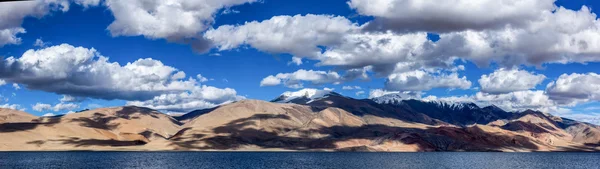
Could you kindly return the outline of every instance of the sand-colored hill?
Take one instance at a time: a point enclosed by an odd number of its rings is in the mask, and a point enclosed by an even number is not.
[[[30,122],[35,119],[37,119],[37,117],[35,116],[22,111],[14,110],[12,109],[0,108],[0,123],[13,123],[26,122]]]
[[[137,145],[143,145],[155,140],[165,140],[180,130],[179,123],[169,116],[150,109],[137,107],[116,107],[114,108],[104,108],[65,115],[58,117],[40,117],[33,121],[27,122],[4,123],[0,125],[0,146],[0,150],[86,150],[123,149],[124,146],[133,146],[134,150]]]

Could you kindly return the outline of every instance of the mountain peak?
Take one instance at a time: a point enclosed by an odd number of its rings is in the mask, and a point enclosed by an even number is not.
[[[304,104],[312,102],[312,101],[321,99],[331,95],[340,95],[330,90],[323,90],[308,88],[307,88],[297,91],[287,91],[285,92],[275,99],[270,102],[285,103],[291,103]]]
[[[409,94],[397,92],[393,92],[395,93],[388,93],[377,97],[369,98],[373,101],[380,104],[397,104],[403,101],[404,100],[415,99],[414,96],[412,96]]]
[[[471,109],[479,109],[480,107],[474,103],[472,102],[467,102],[451,101],[436,100],[432,101],[427,101],[434,104],[436,104],[441,107],[446,107],[452,109],[466,109],[464,108]]]

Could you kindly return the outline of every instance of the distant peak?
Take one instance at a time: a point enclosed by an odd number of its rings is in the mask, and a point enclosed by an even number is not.
[[[466,109],[464,108],[473,109],[479,109],[480,107],[476,104],[472,102],[451,101],[438,100],[434,100],[430,101],[427,102],[429,102],[437,105],[454,109]]]
[[[369,98],[373,101],[380,104],[397,104],[403,101],[403,100],[407,100],[416,99],[415,97],[407,93],[395,92],[391,92],[377,97]]]
[[[330,95],[340,95],[330,90],[323,90],[308,88],[306,88],[298,91],[287,91],[282,94],[277,98],[273,100],[272,101],[272,102],[285,103],[301,103],[299,104],[309,103],[315,100],[321,99],[326,97]]]

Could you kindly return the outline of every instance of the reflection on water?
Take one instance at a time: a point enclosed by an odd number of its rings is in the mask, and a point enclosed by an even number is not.
[[[492,169],[505,168],[600,168],[600,153],[501,153],[479,152],[468,153],[458,152],[408,153],[349,153],[283,152],[1,152],[0,157],[0,168],[488,168]]]

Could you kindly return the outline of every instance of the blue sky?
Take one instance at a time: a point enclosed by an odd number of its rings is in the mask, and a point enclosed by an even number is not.
[[[0,46],[0,55],[6,57],[14,56],[19,59],[27,50],[41,50],[62,44],[89,49],[93,48],[112,62],[117,62],[122,66],[142,58],[151,58],[185,73],[187,78],[200,74],[209,81],[197,83],[197,86],[207,85],[220,89],[229,88],[235,90],[235,95],[250,99],[271,100],[285,91],[300,90],[282,84],[261,86],[261,81],[268,76],[280,73],[292,73],[300,70],[333,71],[343,76],[349,70],[348,66],[320,65],[323,60],[303,56],[303,63],[299,65],[291,63],[294,52],[280,46],[273,48],[261,48],[261,44],[246,42],[238,46],[226,49],[222,48],[224,43],[213,39],[215,45],[207,51],[198,51],[193,49],[190,44],[163,36],[149,33],[116,35],[107,28],[117,19],[114,9],[103,0],[86,8],[76,2],[66,1],[70,4],[67,11],[50,7],[40,19],[31,14],[23,14],[21,23],[6,24],[23,28],[27,32],[16,34],[19,42]],[[599,55],[591,50],[578,53],[549,53],[540,57],[558,56],[571,57],[577,63],[561,63],[555,60],[547,59],[537,66],[524,62],[509,65],[490,61],[490,66],[483,66],[475,64],[473,57],[456,56],[450,67],[463,65],[465,70],[451,71],[449,67],[435,68],[424,66],[417,68],[434,76],[457,74],[459,78],[464,77],[472,84],[467,87],[452,85],[439,85],[421,90],[413,90],[410,83],[394,84],[387,85],[391,74],[403,72],[390,72],[384,73],[373,70],[366,71],[368,79],[359,78],[334,82],[319,83],[315,85],[309,80],[299,80],[305,88],[332,88],[338,93],[357,98],[367,98],[372,90],[384,90],[389,93],[401,89],[406,91],[421,92],[420,98],[432,97],[449,99],[453,96],[467,98],[481,93],[481,86],[478,82],[482,75],[489,75],[502,68],[522,71],[535,75],[545,75],[544,79],[526,90],[543,92],[545,96],[554,97],[552,93],[547,84],[558,80],[561,75],[576,73],[591,76],[588,82],[594,82],[591,73],[600,73]],[[202,37],[206,31],[217,30],[224,25],[243,27],[246,22],[268,20],[275,16],[288,16],[313,14],[319,16],[340,16],[358,26],[380,19],[391,22],[402,8],[390,9],[390,15],[370,12],[359,7],[350,7],[348,0],[315,1],[311,0],[291,1],[264,0],[260,2],[249,1],[250,3],[235,3],[214,7],[215,12],[209,19],[213,22],[206,24],[207,29],[198,29],[194,38]],[[62,94],[52,89],[36,89],[14,78],[5,78],[6,84],[0,87],[0,95],[7,99],[1,104],[16,105],[28,112],[38,115],[49,113],[58,114],[101,106],[119,106],[145,100],[103,99],[94,96],[78,95],[86,100],[67,103],[78,105],[74,108],[54,111],[50,107],[38,112],[32,107],[38,103],[54,106],[61,103]],[[572,99],[567,103],[554,103],[558,100],[548,99],[553,104],[542,106],[537,104],[531,108],[542,110],[554,111],[558,114],[575,118],[587,118],[591,121],[598,120],[594,110],[600,113],[597,94],[590,94],[589,98]],[[579,11],[583,5],[590,7],[592,13],[597,13],[600,2],[589,0],[557,0],[554,5],[564,7],[571,11]],[[471,29],[467,24],[465,30],[450,30],[432,31],[426,26],[405,33],[396,26],[384,27],[385,30],[376,30],[381,32],[392,31],[396,35],[418,32],[434,34],[450,34]],[[520,100],[512,95],[512,100],[495,100],[489,104],[509,104]],[[52,1],[38,1],[38,5],[61,6]],[[338,44],[329,46],[317,45],[325,51],[338,47]],[[490,27],[481,29],[477,28],[473,31],[495,31],[499,29]],[[343,86],[358,86],[362,89],[343,90]],[[218,105],[229,99],[218,99],[209,103]],[[39,39],[46,43],[45,47],[33,45]],[[485,96],[492,97],[508,93],[488,94]],[[15,89],[11,83],[18,83],[21,89]],[[431,69],[441,70],[441,73],[431,73]],[[163,112],[178,112],[166,108]],[[589,30],[597,31],[598,24]],[[549,0],[539,0],[541,5]],[[364,91],[363,95],[355,95],[360,91]],[[474,101],[485,102],[474,98],[469,98]],[[512,51],[507,51],[505,55],[510,56]],[[0,6],[8,6],[7,3],[0,3]],[[226,14],[222,11],[235,11]],[[298,46],[310,44],[297,43]],[[180,110],[194,109],[189,107]],[[424,86],[426,84],[411,84]],[[512,92],[524,90],[516,89]],[[506,23],[512,24],[513,20]]]

